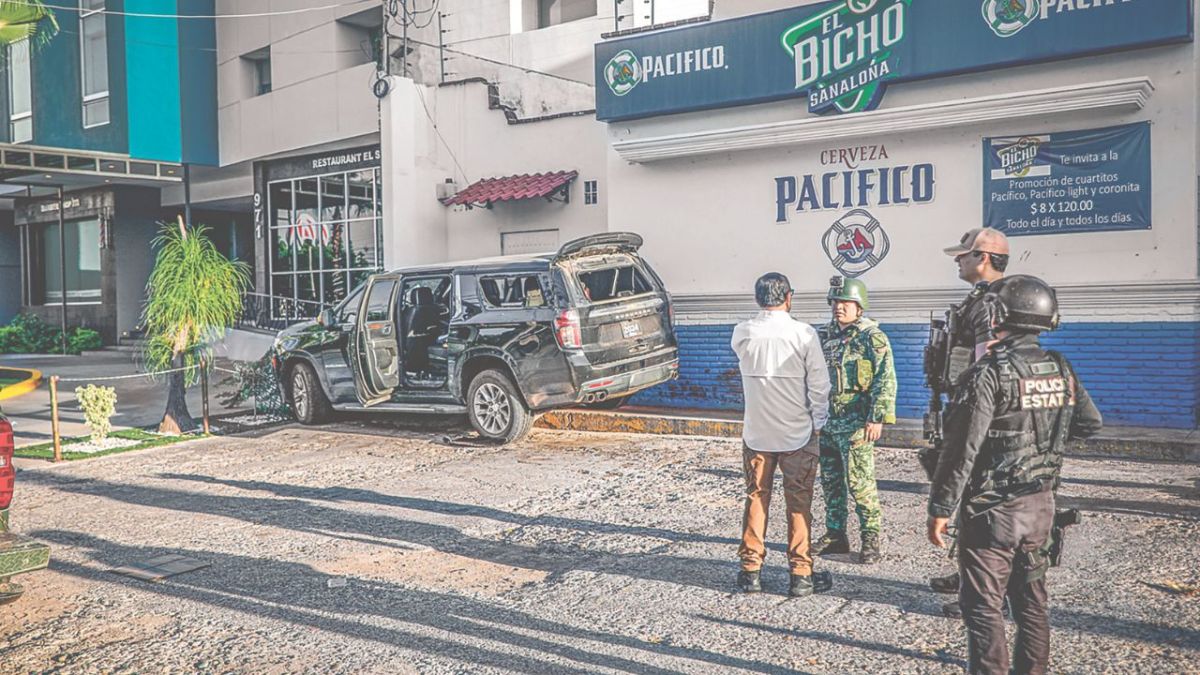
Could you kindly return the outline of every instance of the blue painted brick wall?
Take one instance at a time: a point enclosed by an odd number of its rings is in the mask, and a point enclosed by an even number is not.
[[[1197,428],[1197,408],[1200,403],[1200,323],[1079,323],[1068,325],[1044,338],[1044,345],[1061,351],[1070,359],[1109,424],[1186,428]],[[633,402],[644,405],[735,410],[744,405],[736,359],[729,347],[733,325],[678,326],[677,330],[680,348],[680,379],[639,393]],[[893,346],[899,384],[897,411],[899,417],[920,418],[928,399],[928,390],[923,386],[922,352],[927,339],[927,326],[920,324],[883,324]]]

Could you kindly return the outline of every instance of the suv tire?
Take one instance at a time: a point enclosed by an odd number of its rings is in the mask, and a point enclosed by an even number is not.
[[[507,444],[516,442],[524,438],[532,428],[533,417],[510,378],[502,371],[492,369],[482,371],[473,378],[469,386],[467,400],[468,416],[472,425],[481,436]]]
[[[315,372],[309,364],[301,362],[291,368],[288,385],[291,406],[296,419],[306,425],[319,424],[328,420],[332,413],[332,407],[320,384]]]

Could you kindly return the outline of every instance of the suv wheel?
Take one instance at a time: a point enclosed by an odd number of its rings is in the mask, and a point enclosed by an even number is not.
[[[332,410],[331,405],[322,388],[316,375],[311,366],[306,363],[299,363],[290,370],[290,388],[292,409],[297,420],[306,425],[318,424],[325,421],[330,417]]]
[[[485,370],[476,375],[471,382],[468,392],[468,413],[472,426],[484,437],[507,443],[517,442],[525,437],[532,428],[533,417],[509,378],[503,373],[497,370]]]

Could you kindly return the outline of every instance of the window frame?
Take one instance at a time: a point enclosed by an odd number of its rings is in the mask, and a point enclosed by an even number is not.
[[[481,275],[477,278],[478,292],[479,298],[486,309],[495,310],[530,309],[541,309],[549,307],[549,299],[541,273],[535,272],[510,272],[508,273],[492,273]],[[484,282],[500,279],[512,280],[517,279],[523,280],[530,277],[534,278],[538,285],[543,300],[541,305],[530,307],[524,299],[520,304],[501,303],[493,303],[484,288]],[[522,290],[522,297],[526,292]]]
[[[584,201],[585,205],[593,205],[598,204],[598,180],[584,180]]]
[[[367,173],[371,174],[370,195],[363,195],[376,203],[382,198],[382,167],[366,167],[358,169],[336,171],[271,180],[266,182],[265,197],[267,256],[267,292],[270,297],[294,303],[297,312],[304,316],[305,309],[318,305],[330,307],[343,300],[324,302],[327,274],[344,275],[348,289],[347,297],[373,276],[384,271],[382,239],[383,232],[382,211],[376,208],[371,215],[348,218],[352,190],[349,175]],[[292,265],[291,269],[275,269],[275,250],[278,244],[278,237],[296,226],[297,202],[296,196],[300,182],[312,182],[317,186],[315,211],[318,216],[313,224],[319,233],[325,226],[342,227],[347,239],[339,267],[325,267],[323,256],[316,270],[297,270],[295,250],[291,252]],[[374,259],[365,266],[351,265],[352,258],[350,231],[352,226],[370,224],[374,246]],[[325,195],[322,187],[324,179],[341,177],[344,187],[341,202],[343,218],[326,221],[321,219],[325,206]],[[317,284],[315,290],[320,299],[302,298],[299,277],[314,276]],[[273,204],[274,189],[276,185],[287,185],[287,199],[284,205]],[[287,223],[278,225],[277,212],[282,209],[287,211]],[[291,283],[291,288],[286,295],[277,294],[276,288]],[[294,318],[289,316],[275,316],[276,304],[271,302],[273,318]],[[356,283],[357,275],[363,275],[363,281]]]
[[[33,118],[32,64],[30,38],[6,45],[6,90],[8,98],[9,128],[9,142],[15,144],[32,142],[34,135]],[[15,98],[15,73],[13,52],[19,45],[23,45],[25,52],[24,62],[26,66],[24,70],[26,85],[25,97],[29,102],[28,110],[17,113],[13,111],[13,102]],[[18,123],[29,120],[29,129],[28,138],[16,139],[16,127]]]
[[[106,7],[104,0],[100,1],[99,8],[90,8],[86,6],[90,0],[78,0],[79,26],[81,114],[81,122],[84,129],[96,128],[110,124],[111,120],[110,96],[111,88],[108,84],[108,61],[107,54],[108,44]],[[87,85],[88,61],[87,57],[85,21],[98,15],[103,29],[103,42],[105,53],[104,65],[106,88],[102,91],[87,93]],[[89,107],[93,107],[103,102],[105,111],[105,120],[101,122],[87,123],[87,112]]]

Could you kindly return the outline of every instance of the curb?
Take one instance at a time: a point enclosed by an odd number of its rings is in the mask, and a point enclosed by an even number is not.
[[[723,438],[740,438],[742,431],[741,419],[726,419],[653,412],[603,411],[580,409],[563,409],[546,412],[537,421],[537,427],[558,430],[693,436]],[[1188,462],[1200,462],[1200,435],[1186,430],[1169,430],[1126,427],[1115,427],[1096,437],[1068,443],[1067,453],[1071,455]],[[877,445],[895,448],[927,448],[919,420],[901,420],[895,425],[888,425]]]
[[[29,375],[24,381],[6,387],[0,388],[0,400],[11,399],[28,393],[35,390],[39,386],[43,376],[41,372],[35,369],[9,368],[5,367],[0,370],[21,372]]]

